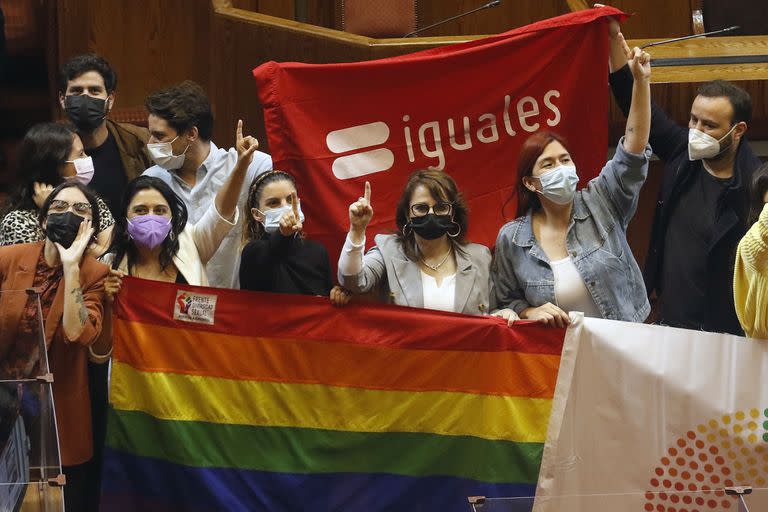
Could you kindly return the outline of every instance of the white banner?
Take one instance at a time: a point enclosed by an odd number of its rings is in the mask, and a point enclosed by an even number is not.
[[[734,336],[578,317],[566,338],[534,508],[535,512],[565,511],[574,512],[658,511],[677,512],[738,510],[738,498],[725,494],[724,487],[751,486],[755,491],[745,498],[751,512],[768,510],[768,343]]]

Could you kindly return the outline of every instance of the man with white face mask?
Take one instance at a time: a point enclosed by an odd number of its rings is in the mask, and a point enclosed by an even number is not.
[[[156,165],[146,170],[144,174],[162,179],[186,203],[190,223],[197,223],[208,210],[217,193],[233,170],[237,161],[237,152],[235,148],[225,149],[217,147],[211,140],[213,117],[210,103],[202,88],[194,82],[186,81],[153,94],[146,99],[145,104],[149,113],[148,122],[150,138],[146,147]],[[207,273],[211,287],[239,288],[238,276],[240,251],[241,226],[237,225],[227,236],[212,259],[207,263]],[[272,161],[269,155],[256,151],[247,172],[246,183],[252,183],[256,176],[272,168]],[[237,205],[241,211],[247,201],[248,187],[244,187]]]
[[[657,105],[653,105],[650,143],[655,153],[666,165],[653,223],[651,238],[644,274],[648,294],[655,292],[659,300],[659,322],[677,327],[743,335],[733,304],[733,270],[736,245],[747,230],[748,188],[753,171],[761,164],[744,138],[751,115],[751,99],[746,91],[726,81],[718,80],[701,84],[691,108],[688,127],[677,126]],[[624,56],[626,44],[616,22],[610,29],[611,46],[610,83],[616,101],[626,115],[633,81]]]

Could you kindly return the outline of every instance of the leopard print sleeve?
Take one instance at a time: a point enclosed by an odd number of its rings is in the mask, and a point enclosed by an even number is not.
[[[37,242],[42,240],[46,237],[38,223],[37,212],[30,210],[15,210],[10,212],[4,217],[0,223],[0,245],[4,246],[8,245]]]
[[[106,203],[100,198],[97,199],[99,210],[99,232],[102,231],[115,224],[115,221]]]

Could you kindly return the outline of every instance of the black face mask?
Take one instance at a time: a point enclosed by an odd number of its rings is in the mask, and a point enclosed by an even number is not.
[[[84,219],[78,215],[68,211],[64,213],[54,213],[47,216],[46,234],[47,238],[53,242],[58,243],[65,248],[69,248],[76,238],[80,225]]]
[[[439,238],[448,232],[454,226],[454,222],[449,215],[436,215],[431,213],[421,217],[414,217],[410,220],[409,224],[413,231],[421,237],[427,240],[433,240]]]
[[[106,99],[94,98],[84,94],[82,95],[71,95],[65,97],[65,108],[66,114],[79,131],[86,132],[91,132],[97,128],[102,122],[106,116]]]

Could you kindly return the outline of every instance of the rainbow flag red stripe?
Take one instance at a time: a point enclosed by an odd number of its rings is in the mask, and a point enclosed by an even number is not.
[[[509,329],[502,320],[369,304],[333,309],[325,298],[267,294],[163,284],[128,278],[116,306],[110,415],[102,503],[110,510],[465,510],[469,495],[508,496],[533,495],[552,401],[564,332],[530,324]],[[195,300],[201,304],[198,318],[194,318]]]

